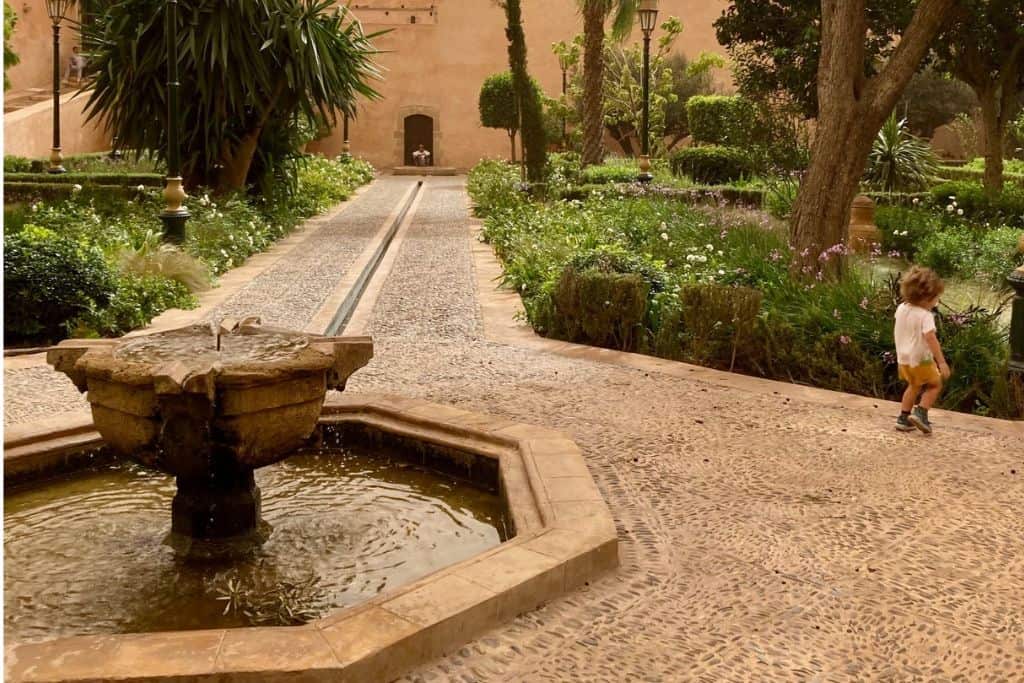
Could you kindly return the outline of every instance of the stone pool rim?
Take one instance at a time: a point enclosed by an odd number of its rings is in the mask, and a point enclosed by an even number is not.
[[[5,679],[12,682],[161,681],[387,681],[453,650],[494,627],[563,594],[619,565],[615,524],[576,444],[561,432],[420,400],[379,394],[329,394],[320,418],[321,423],[353,423],[405,437],[498,460],[502,492],[516,535],[500,545],[359,604],[334,611],[308,625],[293,627],[252,627],[136,634],[78,636],[31,643],[8,642],[5,648]],[[5,434],[4,476],[16,479],[61,467],[70,456],[103,444],[87,412],[77,419],[59,418],[9,428]]]

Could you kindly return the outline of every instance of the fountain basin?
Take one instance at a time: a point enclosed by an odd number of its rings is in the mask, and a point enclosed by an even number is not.
[[[8,643],[5,669],[9,681],[93,681],[126,678],[136,681],[194,680],[199,681],[388,681],[417,665],[454,650],[498,624],[578,586],[618,565],[616,532],[612,518],[575,444],[559,432],[416,400],[384,395],[333,395],[325,404],[320,421],[420,445],[423,460],[437,469],[495,468],[515,536],[497,547],[353,607],[342,609],[303,627],[266,627],[107,636],[84,636],[33,643]],[[41,477],[70,462],[88,460],[90,450],[103,442],[84,419],[76,427],[49,425],[8,430],[5,454],[5,479]]]
[[[254,469],[278,462],[306,442],[315,428],[327,389],[343,390],[348,377],[372,358],[372,342],[368,337],[330,338],[261,326],[257,317],[240,321],[228,320],[218,326],[196,325],[140,337],[105,341],[67,340],[47,353],[47,362],[70,378],[79,390],[87,393],[94,425],[112,450],[177,478],[177,491],[171,507],[172,531],[181,537],[183,547],[189,547],[192,541],[256,536],[260,522],[260,493],[253,476]]]

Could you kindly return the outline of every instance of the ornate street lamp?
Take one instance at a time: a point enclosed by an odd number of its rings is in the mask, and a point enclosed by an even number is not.
[[[571,59],[569,55],[563,50],[558,56],[562,77],[562,85],[561,92],[564,105],[567,92],[567,72],[570,66]],[[562,141],[563,149],[568,149],[566,118],[564,112],[561,119],[562,137]]]
[[[182,183],[179,141],[179,131],[180,127],[178,99],[179,95],[177,29],[178,0],[167,0],[165,19],[165,34],[168,54],[167,75],[168,108],[167,137],[168,142],[167,159],[168,173],[163,194],[166,204],[164,211],[159,215],[163,225],[163,237],[166,242],[181,243],[186,239],[186,222],[190,215],[184,204],[186,195]]]
[[[649,120],[650,98],[650,45],[651,35],[655,27],[658,11],[657,0],[640,0],[637,10],[640,26],[643,33],[643,71],[642,78],[643,102],[641,144],[641,154],[639,163],[640,173],[638,180],[642,183],[648,183],[654,178],[650,171],[650,141]]]
[[[64,173],[65,169],[62,164],[63,158],[61,152],[60,129],[60,87],[61,83],[60,56],[60,24],[67,16],[76,0],[45,0],[47,11],[52,23],[53,33],[53,147],[51,151],[49,172],[55,174]]]

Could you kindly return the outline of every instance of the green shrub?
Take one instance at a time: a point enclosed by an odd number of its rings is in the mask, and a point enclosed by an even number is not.
[[[907,190],[926,189],[937,171],[937,163],[929,143],[910,134],[906,119],[898,119],[893,112],[876,135],[869,156],[865,179],[871,184],[881,190],[888,192]]]
[[[4,155],[4,172],[5,176],[14,173],[26,173],[30,171],[31,167],[31,160],[27,158],[13,155]]]
[[[1004,224],[1024,228],[1024,187],[1006,186],[1000,194],[990,197],[979,183],[964,181],[953,181],[938,185],[931,190],[931,195],[936,206],[950,213],[959,215],[962,210],[963,219],[995,225]]]
[[[1006,287],[1005,277],[1024,260],[1018,250],[1020,231],[1011,227],[971,229],[965,226],[954,225],[927,234],[920,240],[915,261],[931,268],[943,276],[954,276],[964,279],[979,279],[999,288]]]
[[[693,362],[734,369],[739,350],[752,342],[752,335],[763,299],[763,293],[753,288],[713,284],[686,284],[681,287],[677,295],[677,301],[663,317],[655,334],[655,348],[661,353],[673,358],[689,360]]]
[[[553,318],[550,323],[551,336],[567,340],[622,350],[635,350],[643,339],[644,324],[649,287],[639,275],[591,268],[579,270],[570,265],[565,268],[552,296],[552,308]]]
[[[474,214],[483,217],[501,209],[520,205],[528,199],[520,189],[520,172],[518,167],[499,160],[486,160],[481,162],[470,171],[467,182],[467,190],[474,204]]]
[[[883,250],[887,252],[897,251],[908,259],[913,259],[917,252],[919,244],[934,232],[943,229],[941,219],[932,213],[923,209],[900,206],[883,206],[876,207],[875,222],[881,233],[881,245]]]
[[[705,144],[743,147],[749,145],[752,139],[752,130],[756,117],[756,112],[752,103],[741,96],[707,95],[697,95],[690,98],[686,104],[687,119],[694,142],[699,145]]]
[[[102,185],[163,187],[166,179],[158,173],[118,173],[110,172],[82,173],[70,172],[62,174],[38,173],[19,172],[10,174],[5,171],[4,184],[9,182],[30,183],[54,183],[76,185]]]
[[[625,165],[617,164],[615,165],[595,165],[584,168],[582,172],[582,181],[586,184],[592,184],[627,183],[636,182],[640,170],[634,165]]]
[[[788,220],[792,213],[799,189],[799,181],[794,178],[773,178],[768,182],[763,199],[763,208],[774,217],[781,220]]]
[[[154,317],[171,308],[193,308],[197,303],[186,286],[179,282],[157,275],[144,275],[126,274],[117,279],[114,291],[107,304],[85,312],[74,323],[75,336],[92,336],[111,337],[120,336],[149,323]]]
[[[711,146],[685,148],[673,154],[670,160],[672,172],[677,175],[687,175],[698,183],[715,185],[728,183],[750,175],[752,171],[752,160],[743,150],[733,147]]]
[[[93,247],[84,247],[73,240],[37,226],[28,225],[18,233],[4,236],[4,279],[5,341],[56,341],[66,336],[68,324],[76,317],[107,304],[115,292],[115,278],[101,251]]]

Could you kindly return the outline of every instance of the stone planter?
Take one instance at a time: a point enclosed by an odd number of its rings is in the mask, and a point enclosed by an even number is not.
[[[881,243],[881,232],[875,224],[875,202],[870,198],[864,195],[859,195],[852,201],[848,238],[848,246],[855,252],[870,252],[874,246]]]

